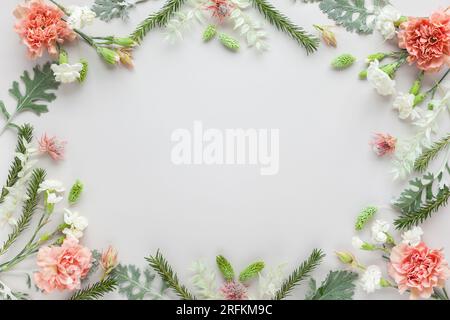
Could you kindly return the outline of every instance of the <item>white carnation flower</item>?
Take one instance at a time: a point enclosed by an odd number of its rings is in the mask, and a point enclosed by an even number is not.
[[[77,212],[73,212],[67,209],[65,209],[64,218],[64,222],[69,226],[62,231],[66,236],[73,237],[77,239],[81,238],[83,235],[83,231],[87,228],[88,224],[88,220],[87,218],[82,216]]]
[[[96,16],[95,12],[94,12],[87,6],[70,6],[67,11],[68,11],[69,15],[67,22],[72,29],[80,29],[92,24]]]
[[[419,117],[419,113],[415,112],[414,107],[414,103],[415,97],[413,94],[407,93],[400,93],[395,99],[393,104],[393,108],[399,111],[399,118],[404,120],[410,117],[414,120],[414,119]]]
[[[380,12],[376,19],[375,27],[382,35],[385,40],[393,39],[396,34],[395,22],[400,19],[401,15],[399,11],[392,6],[387,4]]]
[[[419,227],[415,227],[410,230],[407,231],[402,234],[402,243],[412,246],[416,246],[417,245],[421,242],[421,238],[423,234],[423,230]]]
[[[387,240],[387,234],[386,234],[389,230],[390,226],[389,225],[386,221],[380,220],[376,220],[371,227],[372,239],[374,241],[381,244],[386,242]]]
[[[376,290],[381,288],[380,282],[382,277],[382,275],[381,271],[379,267],[375,265],[372,265],[367,267],[367,268],[362,275],[360,279],[360,284],[364,291],[368,293],[372,293]]]
[[[70,83],[75,81],[80,78],[80,73],[84,66],[80,63],[72,64],[64,63],[62,64],[52,64],[51,67],[55,77],[55,80],[60,82],[63,83]]]
[[[384,71],[379,68],[379,60],[375,60],[370,63],[367,72],[367,78],[371,85],[376,89],[379,94],[384,96],[391,95],[395,93],[395,81],[390,78]]]
[[[60,181],[56,180],[46,180],[42,182],[39,187],[38,192],[49,191],[53,191],[57,193],[61,193],[65,191],[65,189],[63,185]]]
[[[361,249],[364,244],[364,240],[363,242],[358,236],[354,236],[353,238],[352,236],[352,246],[356,249]]]
[[[56,204],[60,202],[64,198],[61,196],[56,195],[58,194],[51,192],[53,193],[48,193],[47,198],[46,200],[48,204]]]

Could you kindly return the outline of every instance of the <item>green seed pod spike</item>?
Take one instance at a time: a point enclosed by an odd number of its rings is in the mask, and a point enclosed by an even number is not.
[[[69,204],[72,205],[76,203],[79,199],[83,190],[84,187],[81,181],[77,180],[72,187],[69,193],[68,200]]]

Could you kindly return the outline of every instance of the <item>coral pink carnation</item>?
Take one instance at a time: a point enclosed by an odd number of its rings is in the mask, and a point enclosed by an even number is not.
[[[241,283],[242,282],[234,281],[228,281],[221,287],[220,291],[223,295],[226,300],[246,300],[248,299],[247,290],[246,286]]]
[[[39,141],[39,151],[42,153],[46,153],[54,160],[60,160],[64,158],[64,154],[66,142],[58,140],[56,137],[48,137],[47,134],[44,134]]]
[[[42,290],[47,293],[54,291],[55,289],[62,290],[68,289],[69,290],[80,289],[80,280],[86,276],[91,266],[92,255],[89,249],[79,244],[77,239],[68,236],[61,246],[41,247],[37,256],[37,261],[40,271],[34,274],[34,279],[38,287]]]
[[[443,287],[446,279],[450,276],[450,271],[447,263],[441,250],[431,249],[427,247],[425,243],[421,242],[416,246],[410,246],[406,244],[400,244],[393,248],[390,257],[391,262],[388,267],[388,271],[390,275],[396,282],[400,293],[410,290],[410,299],[425,298],[429,298],[433,292],[433,287]]]
[[[370,144],[373,148],[374,152],[379,156],[383,156],[387,154],[391,154],[394,153],[396,145],[397,139],[394,137],[388,134],[376,133],[373,139],[370,143]]]
[[[399,47],[407,50],[408,54],[408,61],[412,63],[416,62],[419,69],[426,71],[439,71],[443,65],[450,65],[450,15],[447,11],[438,11],[434,13],[428,18],[410,18],[405,22],[400,25],[400,32],[398,33],[399,43]]]
[[[15,30],[22,39],[23,43],[28,47],[28,53],[31,58],[41,57],[45,49],[52,57],[56,57],[58,53],[57,47],[57,43],[62,43],[66,40],[72,41],[76,36],[74,32],[62,18],[65,14],[60,9],[55,6],[46,4],[43,0],[32,0],[23,5],[19,5],[14,12],[18,20],[15,26]]]

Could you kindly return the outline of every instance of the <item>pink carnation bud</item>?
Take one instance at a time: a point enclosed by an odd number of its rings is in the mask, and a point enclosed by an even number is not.
[[[45,133],[41,138],[39,141],[39,150],[41,153],[45,153],[49,155],[53,160],[61,160],[64,158],[64,154],[66,142],[58,139],[54,136],[50,137]]]
[[[391,154],[394,153],[396,147],[397,139],[394,137],[388,134],[376,133],[373,139],[370,143],[370,144],[373,148],[374,152],[379,156],[383,156],[387,154]]]
[[[107,274],[109,273],[117,266],[118,262],[118,253],[116,249],[111,246],[109,246],[107,250],[102,253],[101,259],[100,263],[106,275]]]

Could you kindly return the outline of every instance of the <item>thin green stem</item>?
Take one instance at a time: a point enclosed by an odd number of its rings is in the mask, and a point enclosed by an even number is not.
[[[439,86],[448,75],[450,73],[450,69],[447,69],[447,70],[441,78],[436,82],[434,86],[429,89],[426,93],[427,95],[431,93],[432,94],[431,97],[433,99],[435,95],[436,91]]]
[[[12,123],[13,119],[15,118],[17,114],[17,110],[15,110],[9,117],[7,121],[2,128],[0,132],[0,136],[3,135],[3,134],[6,130]]]

